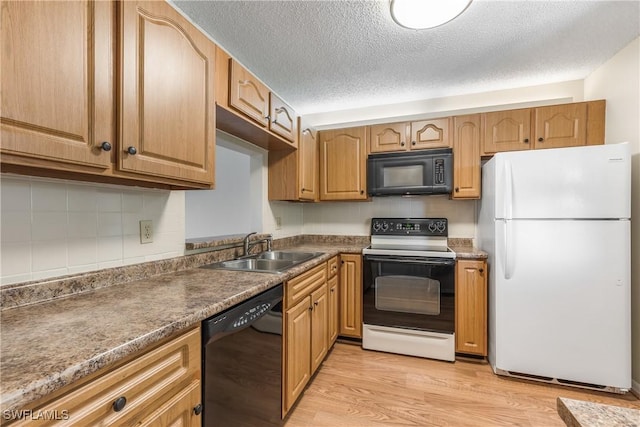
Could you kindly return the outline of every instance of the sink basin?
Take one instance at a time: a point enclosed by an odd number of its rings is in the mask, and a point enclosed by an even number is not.
[[[273,273],[281,273],[291,268],[324,253],[320,252],[306,252],[284,251],[268,251],[248,257],[211,264],[203,266],[200,268],[215,269],[219,269],[243,271]]]

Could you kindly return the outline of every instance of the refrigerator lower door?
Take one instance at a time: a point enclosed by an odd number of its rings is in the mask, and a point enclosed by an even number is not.
[[[572,221],[568,220],[515,220],[496,222],[496,250],[490,285],[490,298],[494,306],[490,308],[490,361],[493,369],[629,390],[631,383],[630,259],[630,222],[617,220]]]

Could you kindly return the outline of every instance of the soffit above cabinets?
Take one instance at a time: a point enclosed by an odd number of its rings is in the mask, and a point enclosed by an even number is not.
[[[506,1],[474,0],[464,13],[446,25],[428,30],[412,30],[400,27],[391,20],[388,1],[351,0],[347,1],[176,1],[172,2],[210,35],[220,45],[302,115],[307,114],[405,102],[582,79],[640,35],[640,1]]]

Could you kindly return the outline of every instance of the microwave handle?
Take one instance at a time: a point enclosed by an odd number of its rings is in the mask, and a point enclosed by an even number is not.
[[[403,258],[397,257],[387,257],[365,256],[364,259],[366,261],[379,262],[385,262],[404,263],[409,264],[432,265],[454,265],[456,260],[452,259],[435,259],[431,258],[427,259]]]

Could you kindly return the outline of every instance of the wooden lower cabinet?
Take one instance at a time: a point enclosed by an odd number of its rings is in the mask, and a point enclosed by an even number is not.
[[[283,364],[283,417],[289,412],[304,389],[311,377],[326,355],[329,347],[328,340],[328,312],[329,308],[327,294],[327,264],[324,263],[285,283],[284,309]]]
[[[327,280],[328,296],[328,344],[330,348],[333,345],[337,339],[339,326],[339,291],[338,287],[339,281],[339,277],[337,275]]]
[[[339,335],[354,338],[362,338],[362,256],[359,254],[342,254],[341,259],[339,289]]]
[[[456,265],[455,302],[455,330],[456,352],[482,356],[487,356],[487,265],[485,260],[458,260]]]
[[[23,408],[38,413],[69,415],[66,425],[79,426],[97,425],[104,426],[122,426],[126,425],[157,426],[177,425],[197,427],[201,425],[202,420],[199,411],[193,410],[201,401],[201,353],[200,328],[198,327],[114,369],[109,369],[80,386],[69,385],[69,391],[62,390],[56,394],[53,400],[35,404],[31,407]],[[55,420],[29,420],[16,421],[12,426],[24,426],[33,425],[42,426],[55,425]]]

